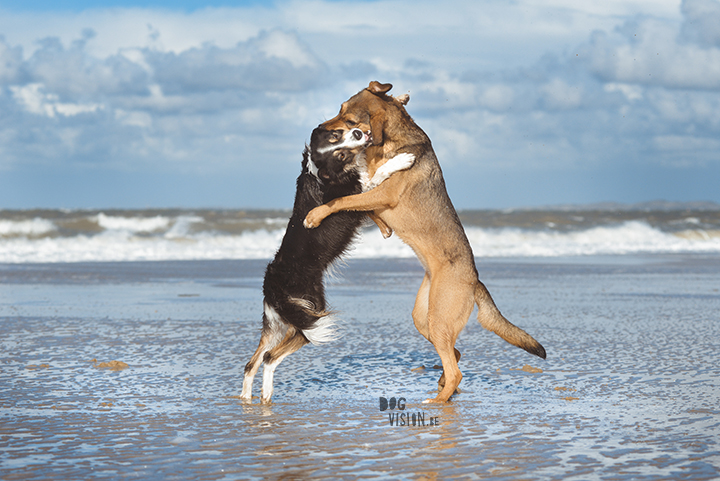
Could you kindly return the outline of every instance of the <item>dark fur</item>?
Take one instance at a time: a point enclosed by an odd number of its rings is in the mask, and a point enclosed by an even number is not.
[[[293,353],[309,342],[313,336],[305,331],[318,327],[325,333],[332,334],[331,326],[320,323],[320,319],[328,315],[325,297],[324,273],[331,264],[344,254],[367,216],[361,212],[342,212],[329,217],[320,229],[308,230],[303,225],[303,220],[310,210],[334,198],[361,192],[358,172],[351,168],[332,180],[321,181],[309,170],[309,160],[333,155],[332,151],[322,155],[317,152],[318,145],[326,146],[333,143],[332,132],[317,128],[312,134],[310,146],[303,153],[302,172],[298,178],[293,211],[280,247],[273,260],[267,267],[263,285],[264,302],[263,325],[259,346],[246,366],[241,398],[247,402],[251,401],[252,383],[260,365],[264,363],[262,403],[270,402],[272,394],[272,379],[274,370],[284,357]],[[322,334],[316,341],[326,338]]]
[[[308,147],[303,154],[302,172],[298,178],[293,210],[281,245],[273,261],[267,266],[263,287],[264,300],[274,308],[285,321],[300,330],[312,328],[316,320],[324,314],[326,310],[323,276],[328,267],[347,251],[366,215],[360,212],[341,212],[328,218],[319,229],[307,230],[303,225],[303,220],[310,210],[335,198],[361,192],[357,171],[346,172],[334,177],[335,181],[331,185],[327,181],[322,184],[308,169]],[[314,306],[315,315],[288,300],[298,298],[310,301]],[[310,150],[321,142],[319,129],[315,129],[311,138]],[[310,153],[320,163],[323,156]]]

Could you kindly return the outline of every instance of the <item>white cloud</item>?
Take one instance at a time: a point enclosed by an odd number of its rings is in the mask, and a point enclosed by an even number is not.
[[[152,117],[149,113],[140,111],[127,111],[120,109],[115,109],[115,117],[122,125],[139,127],[147,129],[152,126]]]
[[[54,117],[58,114],[67,117],[73,116],[84,113],[92,113],[104,107],[100,104],[88,104],[66,103],[59,102],[57,95],[43,92],[45,86],[40,83],[33,83],[22,86],[11,86],[9,87],[14,97],[28,112],[49,117]]]
[[[673,135],[664,135],[653,138],[654,145],[660,150],[672,151],[691,152],[699,150],[709,150],[720,151],[720,140],[714,139],[691,136]]]
[[[643,88],[637,85],[626,84],[622,83],[616,83],[612,82],[604,85],[603,89],[607,92],[620,92],[624,95],[627,100],[631,101],[639,100],[643,98]]]
[[[97,58],[106,58],[124,49],[147,48],[178,53],[207,42],[226,48],[257,35],[263,29],[270,29],[277,26],[273,10],[261,7],[249,7],[234,9],[204,9],[189,13],[180,12],[164,9],[119,8],[99,9],[90,9],[77,13],[58,11],[44,12],[3,12],[0,6],[0,29],[9,43],[21,46],[29,57],[38,47],[37,40],[48,37],[56,37],[65,45],[70,45],[84,29],[91,28],[98,34],[86,48],[89,54]]]
[[[515,91],[511,86],[503,84],[492,84],[484,88],[484,89],[480,97],[480,104],[491,110],[500,111],[504,111],[511,107],[515,99]]]
[[[685,0],[682,5],[682,11],[684,16],[683,29],[683,33],[689,40],[705,46],[720,46],[720,3],[715,0]]]
[[[394,83],[393,94],[411,93],[408,111],[430,135],[445,167],[470,169],[460,177],[468,179],[487,168],[519,173],[644,165],[698,165],[712,161],[715,144],[705,141],[720,136],[720,28],[718,0],[647,0],[592,2],[526,0],[475,2],[455,0],[442,5],[429,1],[382,0],[370,2],[287,0],[265,7],[206,9],[190,13],[148,9],[89,10],[81,13],[0,14],[0,75],[0,134],[3,165],[87,163],[132,171],[155,170],[221,171],[229,167],[272,171],[299,163],[299,154],[314,125],[335,115],[341,102],[374,80]]]
[[[720,90],[720,48],[679,41],[680,32],[676,25],[649,19],[638,22],[630,22],[621,29],[610,34],[595,34],[590,44],[583,50],[582,55],[590,65],[590,70],[607,82],[615,82],[629,84],[656,85],[676,89],[701,89]]]
[[[315,87],[327,74],[325,67],[301,41],[295,34],[277,31],[263,32],[246,42],[241,42],[231,48],[221,48],[208,44],[179,53],[146,51],[144,58],[154,72],[154,78],[166,92],[196,92],[212,90],[286,91],[297,91]]]
[[[19,46],[13,47],[9,46],[5,41],[4,37],[0,34],[0,82],[15,82],[19,73],[19,69],[22,63],[22,50]]]
[[[258,49],[268,58],[274,58],[288,61],[294,68],[311,67],[316,67],[319,63],[313,54],[305,46],[301,45],[296,36],[275,30],[277,31],[272,31],[261,37],[258,43]]]
[[[581,105],[583,98],[583,90],[581,86],[574,86],[570,85],[563,80],[558,78],[554,78],[549,82],[541,86],[539,90],[543,95],[544,105],[549,109],[574,109]]]

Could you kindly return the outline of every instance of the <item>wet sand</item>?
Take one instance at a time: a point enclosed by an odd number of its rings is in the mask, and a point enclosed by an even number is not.
[[[420,404],[436,387],[439,359],[430,345],[414,329],[410,314],[422,274],[416,260],[351,260],[329,284],[328,298],[344,321],[344,337],[326,347],[305,347],[278,367],[273,405],[243,404],[239,399],[243,370],[259,339],[263,261],[237,261],[0,265],[0,477],[4,479],[351,479],[356,477],[384,479],[716,479],[720,477],[720,256],[658,256],[478,261],[479,272],[505,316],[540,340],[549,354],[545,362],[503,342],[472,319],[458,341],[464,377],[460,393],[445,407]],[[380,410],[380,398],[404,398],[404,408]]]

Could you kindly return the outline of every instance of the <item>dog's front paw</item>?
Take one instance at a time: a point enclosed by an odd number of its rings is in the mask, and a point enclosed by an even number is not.
[[[406,153],[400,153],[390,159],[377,170],[371,180],[369,181],[367,190],[370,190],[376,187],[386,180],[395,173],[401,171],[406,170],[413,166],[416,158],[414,154]]]
[[[384,239],[388,239],[392,236],[393,232],[392,228],[383,223],[384,224],[378,224],[379,229]]]
[[[414,163],[416,158],[414,154],[408,153],[401,153],[392,158],[394,164],[396,162],[396,170],[404,170],[410,168]]]
[[[310,229],[317,228],[327,216],[330,213],[325,213],[325,209],[328,209],[324,206],[320,206],[315,208],[309,212],[304,220],[303,224],[305,228]]]

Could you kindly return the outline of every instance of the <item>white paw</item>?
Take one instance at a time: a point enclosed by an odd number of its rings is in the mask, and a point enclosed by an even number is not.
[[[414,164],[415,158],[415,154],[405,153],[400,153],[390,159],[377,170],[368,184],[368,190],[376,187],[395,173],[410,168]]]
[[[394,171],[404,170],[411,167],[415,161],[415,155],[408,153],[401,153],[392,158],[390,162],[394,162],[393,163],[395,167]]]

